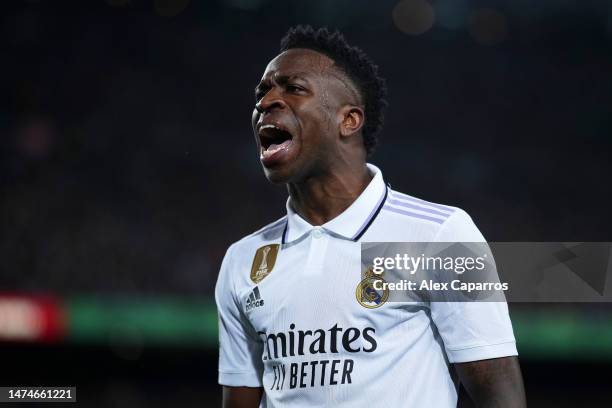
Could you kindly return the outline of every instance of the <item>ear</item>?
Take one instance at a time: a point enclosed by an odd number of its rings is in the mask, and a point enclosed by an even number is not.
[[[354,105],[346,105],[340,109],[339,113],[341,118],[340,128],[340,132],[341,136],[346,137],[350,136],[358,132],[363,127],[364,121],[364,112],[362,108],[358,106]]]

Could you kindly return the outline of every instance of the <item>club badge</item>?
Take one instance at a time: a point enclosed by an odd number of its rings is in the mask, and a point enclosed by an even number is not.
[[[356,296],[357,300],[363,307],[371,309],[380,307],[386,302],[389,296],[389,289],[385,287],[383,290],[379,290],[375,289],[374,284],[375,281],[385,282],[381,274],[375,274],[371,268],[364,272],[365,278],[358,283],[356,290]]]

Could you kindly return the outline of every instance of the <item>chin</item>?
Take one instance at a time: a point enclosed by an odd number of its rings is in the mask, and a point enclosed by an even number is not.
[[[304,174],[308,172],[308,167],[298,162],[297,162],[295,158],[290,161],[285,163],[270,167],[266,167],[262,165],[266,178],[272,183],[277,185],[292,183],[298,183],[304,180]]]
[[[269,168],[263,167],[264,173],[269,182],[273,184],[278,185],[285,184],[291,181],[292,177],[291,173],[288,169],[276,168]]]

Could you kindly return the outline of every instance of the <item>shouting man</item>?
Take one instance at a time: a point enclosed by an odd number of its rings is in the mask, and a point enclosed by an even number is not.
[[[502,302],[421,302],[387,302],[374,308],[363,307],[354,295],[360,279],[360,242],[479,242],[485,240],[466,212],[458,208],[432,203],[395,191],[385,184],[381,170],[367,162],[383,124],[386,91],[385,84],[371,60],[358,48],[348,45],[341,33],[301,26],[290,29],[281,42],[280,54],[269,63],[255,91],[256,104],[251,120],[263,171],[270,182],[286,184],[289,196],[284,217],[230,246],[224,259],[216,287],[220,335],[219,379],[225,407],[451,407],[456,406],[460,381],[478,407],[524,407],[525,399],[515,343],[506,303]]]

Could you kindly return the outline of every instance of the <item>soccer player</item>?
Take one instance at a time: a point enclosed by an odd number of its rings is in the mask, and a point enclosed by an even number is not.
[[[219,316],[220,342],[219,375],[225,407],[451,407],[457,404],[458,381],[462,383],[478,407],[524,407],[525,399],[515,342],[505,302],[432,302],[428,303],[388,302],[366,309],[355,296],[360,277],[360,242],[478,242],[485,241],[467,213],[458,208],[435,204],[393,190],[385,184],[381,170],[365,161],[373,150],[383,123],[386,89],[376,67],[361,49],[348,45],[341,33],[304,26],[291,28],[281,42],[280,54],[269,63],[255,91],[256,104],[251,121],[263,170],[269,181],[288,186],[287,215],[230,246],[223,261],[215,292]]]

